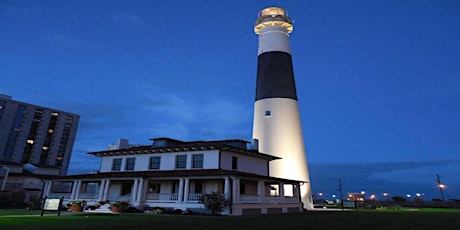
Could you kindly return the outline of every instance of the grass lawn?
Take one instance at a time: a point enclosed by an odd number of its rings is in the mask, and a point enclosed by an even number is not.
[[[331,230],[382,229],[414,229],[421,230],[425,229],[454,230],[460,229],[460,210],[455,210],[451,212],[431,210],[393,211],[372,211],[344,212],[311,212],[291,214],[282,214],[251,216],[221,216],[217,217],[209,216],[179,215],[161,215],[127,214],[114,215],[110,214],[83,214],[68,216],[39,216],[5,217],[0,210],[0,229],[41,229],[45,230],[52,229],[126,229],[152,229],[159,230],[172,229],[203,230],[230,229],[234,230],[275,229],[306,229],[310,230],[323,229]]]

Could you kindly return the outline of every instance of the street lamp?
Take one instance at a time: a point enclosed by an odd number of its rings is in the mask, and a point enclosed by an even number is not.
[[[362,195],[362,199],[364,203],[365,197],[365,192],[363,189],[361,192]]]
[[[444,201],[444,197],[443,190],[445,187],[445,185],[441,183],[440,177],[437,173],[436,177],[437,175],[437,180],[436,180],[438,184],[439,189],[441,194],[441,200]]]
[[[383,195],[388,201],[389,199],[389,193],[385,193],[387,192],[383,193]]]
[[[318,194],[320,198],[321,201],[323,195],[323,194],[324,193],[320,192]]]

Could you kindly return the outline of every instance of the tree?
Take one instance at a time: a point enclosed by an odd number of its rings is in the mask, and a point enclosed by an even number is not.
[[[406,199],[400,196],[396,196],[392,197],[392,200],[396,203],[403,203],[407,201]]]
[[[213,215],[220,214],[222,210],[230,205],[230,201],[225,196],[225,195],[219,192],[213,191],[214,192],[204,194],[200,197],[199,202],[205,205],[206,209],[210,210]]]

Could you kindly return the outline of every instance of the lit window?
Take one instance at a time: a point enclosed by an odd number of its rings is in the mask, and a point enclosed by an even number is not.
[[[116,158],[118,159],[113,159],[112,170],[113,171],[120,171],[121,169],[122,159],[120,158]]]
[[[135,163],[135,159],[137,158],[127,158],[126,166],[125,169],[128,170],[134,170]]]
[[[56,112],[52,112],[52,114],[50,115],[54,116],[58,116],[58,113]]]
[[[160,169],[160,167],[161,157],[159,156],[154,156],[156,157],[152,157],[151,156],[150,161],[149,169]]]
[[[50,134],[54,133],[54,130],[50,129],[48,131],[49,135]]]
[[[186,163],[187,155],[180,155],[176,156],[176,168],[186,168]]]
[[[34,144],[34,141],[32,140],[27,140],[27,143],[30,144]]]
[[[203,154],[194,154],[196,155],[192,155],[192,168],[203,168]]]
[[[42,148],[44,151],[48,151],[49,147],[45,146],[44,146]]]

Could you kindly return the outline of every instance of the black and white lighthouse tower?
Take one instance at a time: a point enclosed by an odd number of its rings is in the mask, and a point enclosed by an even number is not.
[[[300,188],[302,200],[305,209],[313,209],[310,182],[300,116],[298,105],[289,39],[289,35],[293,30],[292,22],[284,9],[277,7],[269,7],[260,11],[254,29],[255,33],[259,35],[258,56],[257,79],[253,126],[253,138],[256,142],[260,152],[283,158],[269,163],[270,176],[297,180],[306,182]],[[289,195],[295,188],[283,187],[284,194]]]

